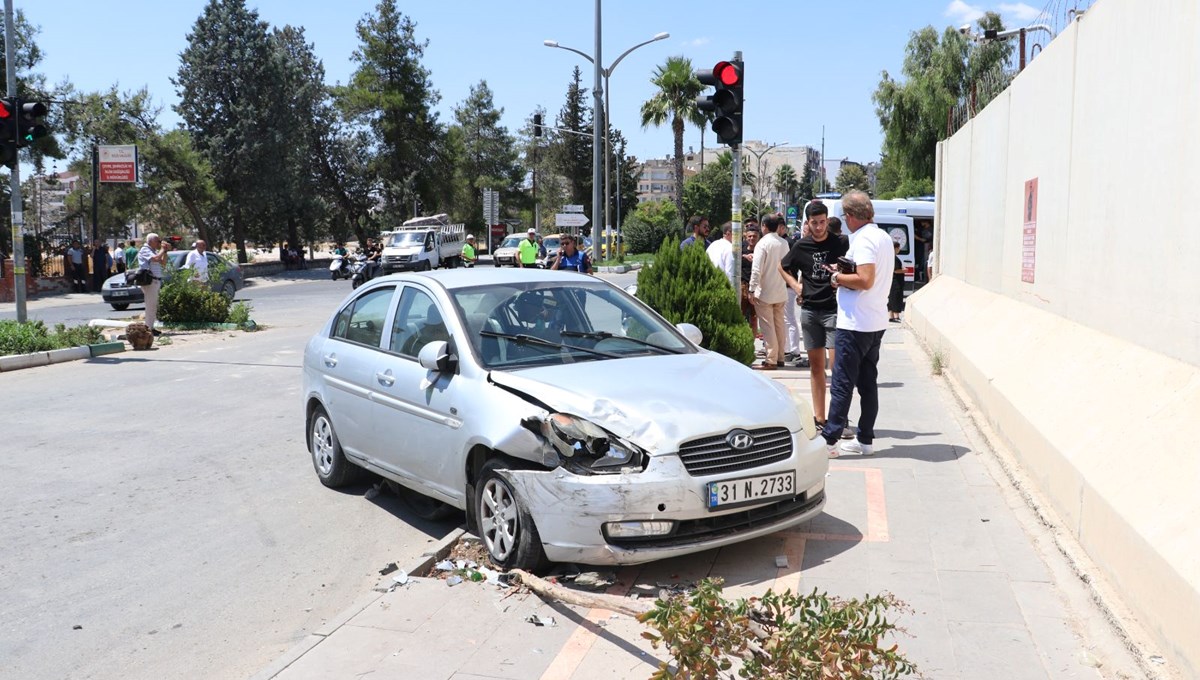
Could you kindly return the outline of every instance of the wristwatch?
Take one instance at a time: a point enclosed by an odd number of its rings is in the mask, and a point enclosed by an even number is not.
[[[837,279],[839,272],[833,272],[831,275],[830,280],[832,285],[837,286]]]

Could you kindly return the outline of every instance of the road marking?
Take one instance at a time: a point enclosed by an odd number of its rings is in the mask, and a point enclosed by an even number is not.
[[[867,511],[867,530],[865,535],[851,534],[836,534],[801,532],[789,532],[806,539],[811,540],[867,542],[886,542],[890,540],[883,481],[881,468],[841,466],[830,465],[830,472],[844,472],[863,473],[865,480]]]
[[[599,635],[593,632],[601,622],[607,621],[612,615],[611,611],[603,609],[590,609],[585,616],[585,623],[581,624],[570,636],[544,673],[540,676],[540,680],[569,680],[575,672],[593,646]],[[625,568],[620,571],[616,582],[605,591],[606,594],[624,597],[631,591],[641,570]]]

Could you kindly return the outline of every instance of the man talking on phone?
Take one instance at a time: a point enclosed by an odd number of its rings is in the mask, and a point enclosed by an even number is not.
[[[842,197],[844,220],[852,234],[847,256],[826,267],[831,274],[830,283],[837,291],[837,328],[829,414],[821,433],[827,444],[830,458],[839,456],[837,443],[846,425],[853,392],[857,387],[861,408],[857,438],[842,445],[842,452],[864,455],[873,454],[874,427],[879,407],[877,379],[879,354],[883,334],[888,325],[887,300],[891,284],[891,267],[893,263],[893,243],[890,237],[873,223],[874,211],[869,195],[860,191],[853,191]]]

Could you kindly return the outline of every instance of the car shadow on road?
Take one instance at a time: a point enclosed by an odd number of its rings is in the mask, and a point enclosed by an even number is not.
[[[889,445],[881,444],[877,439],[873,455],[869,456],[842,453],[837,460],[865,460],[889,458],[903,458],[930,463],[953,462],[970,452],[969,448],[957,445],[944,443]]]
[[[465,524],[465,513],[456,510],[443,519],[430,520],[419,517],[403,499],[389,489],[387,484],[380,484],[380,478],[368,474],[363,481],[330,490],[350,496],[360,496],[383,511],[387,512],[433,539],[441,539],[454,529]]]

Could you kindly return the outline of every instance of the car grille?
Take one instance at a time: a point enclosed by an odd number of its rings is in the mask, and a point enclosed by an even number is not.
[[[744,470],[790,458],[792,450],[792,435],[785,427],[748,430],[755,440],[747,450],[734,450],[726,441],[727,434],[706,437],[690,441],[681,446],[679,454],[689,474],[699,476]]]
[[[665,548],[699,543],[780,523],[792,517],[806,513],[820,505],[826,499],[823,489],[810,499],[803,493],[792,498],[738,512],[692,520],[678,521],[672,534],[664,536],[605,538],[610,545],[629,548]]]
[[[405,263],[410,261],[411,257],[410,255],[391,255],[384,258],[386,262],[391,263]]]

